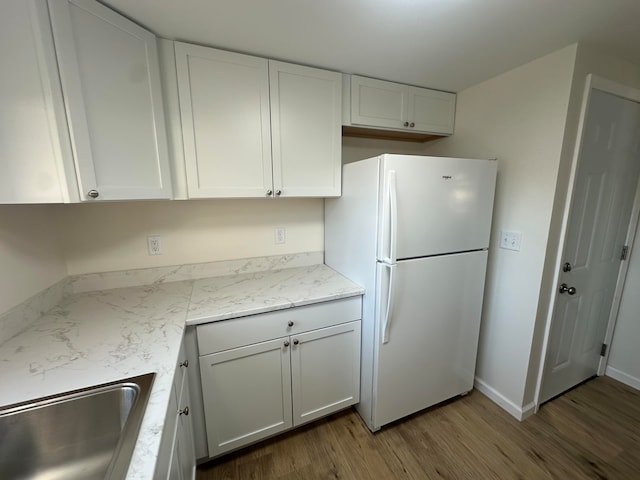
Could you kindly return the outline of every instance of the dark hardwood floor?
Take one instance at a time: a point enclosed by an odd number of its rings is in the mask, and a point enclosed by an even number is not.
[[[602,479],[640,479],[640,393],[607,377],[599,377],[588,382],[544,405],[537,414],[520,423],[478,392],[417,414],[386,427],[375,434],[369,432],[354,411],[349,410],[200,466],[197,472],[197,480],[254,479],[363,479]]]

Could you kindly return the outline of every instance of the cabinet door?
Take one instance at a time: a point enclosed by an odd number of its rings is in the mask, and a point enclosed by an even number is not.
[[[82,200],[92,200],[89,191],[98,192],[97,200],[149,199],[171,198],[171,187],[164,115],[163,111],[156,39],[153,34],[96,2],[87,0],[50,0],[49,5],[54,39],[81,195]]]
[[[154,480],[170,480],[179,479],[180,471],[178,463],[177,445],[176,444],[177,440],[176,436],[178,417],[178,396],[177,388],[174,382],[171,389],[169,402],[161,439],[159,452],[155,467]]]
[[[374,79],[352,75],[351,80],[351,123],[355,125],[372,126],[400,129],[405,129],[404,123],[408,120],[408,87],[405,85]]]
[[[276,196],[311,197],[339,196],[341,187],[341,74],[333,72],[275,61],[269,61],[273,171],[274,188]]]
[[[268,60],[194,45],[175,42],[176,64],[186,169],[188,194],[190,198],[241,197],[264,197],[272,187],[271,147],[269,108]]]
[[[44,203],[77,200],[76,183],[62,95],[46,5],[36,0],[2,0],[0,4],[0,63],[3,67],[0,82],[0,171],[0,203]],[[68,171],[72,172],[69,179],[64,173]],[[67,161],[69,169],[62,168]],[[71,189],[66,188],[68,179]]]
[[[181,480],[193,480],[195,477],[195,470],[196,466],[195,459],[195,454],[191,416],[188,411],[191,407],[190,395],[188,383],[188,376],[184,375],[181,398],[178,409],[178,414],[176,438],[177,460]]]
[[[410,123],[414,123],[412,130],[436,133],[441,134],[452,134],[454,129],[454,124],[456,97],[454,93],[442,92],[433,90],[414,87],[409,87],[409,102],[408,117]]]
[[[292,427],[291,406],[291,376],[289,339],[286,337],[200,357],[200,364],[209,455],[213,457]]]
[[[319,418],[359,402],[360,374],[360,343],[361,325],[360,320],[348,323],[321,329],[298,335],[292,337],[292,345],[291,358],[294,425],[299,425]]]

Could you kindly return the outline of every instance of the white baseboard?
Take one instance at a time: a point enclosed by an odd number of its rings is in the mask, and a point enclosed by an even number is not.
[[[607,366],[605,371],[605,375],[610,377],[635,389],[640,390],[640,379],[634,377],[611,366]]]
[[[535,403],[533,402],[525,406],[520,407],[478,377],[474,378],[474,387],[483,394],[518,420],[521,421],[533,414],[535,411]]]

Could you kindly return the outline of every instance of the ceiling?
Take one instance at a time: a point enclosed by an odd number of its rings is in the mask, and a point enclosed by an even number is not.
[[[613,52],[617,55],[640,65],[640,0],[134,0],[102,0],[107,4],[161,36],[282,60],[411,84],[456,92],[575,42],[584,42]]]

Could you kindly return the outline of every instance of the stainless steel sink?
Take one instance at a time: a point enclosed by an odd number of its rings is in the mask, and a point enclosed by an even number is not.
[[[0,410],[0,476],[2,480],[27,479],[39,480],[102,479],[121,479],[126,475],[155,374],[144,375],[16,405]]]

